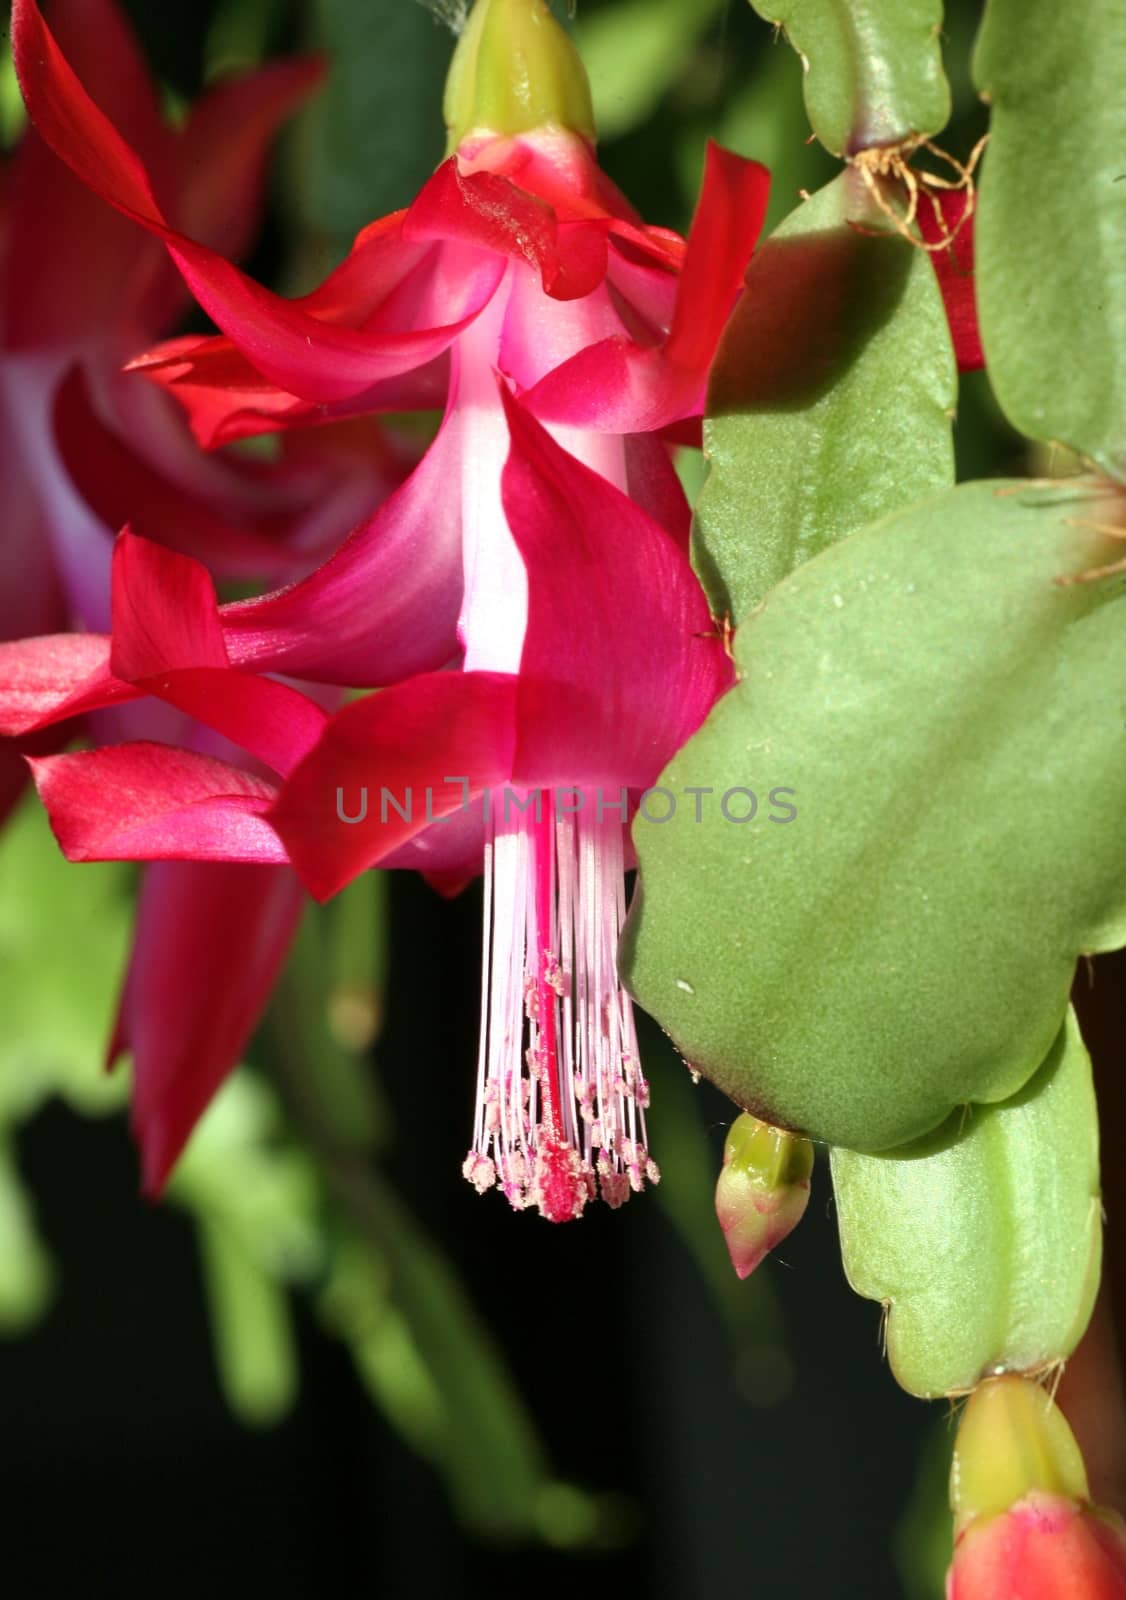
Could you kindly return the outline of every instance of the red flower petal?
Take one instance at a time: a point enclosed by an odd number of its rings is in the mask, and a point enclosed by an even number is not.
[[[918,218],[921,233],[929,245],[937,245],[945,238],[949,240],[945,248],[932,250],[930,254],[945,304],[958,365],[961,371],[979,370],[986,364],[975,310],[973,216],[964,216],[969,199],[965,191],[945,191],[938,198],[942,222],[925,196],[919,207]]]
[[[361,871],[382,861],[440,817],[456,815],[474,794],[505,780],[511,772],[516,679],[498,673],[448,673],[423,674],[349,705],[330,720],[324,736],[282,790],[269,816],[304,882],[319,899],[330,897]]]
[[[129,363],[126,371],[138,372],[169,393],[185,411],[197,443],[207,451],[238,439],[294,428],[302,428],[385,411],[442,410],[448,390],[448,357],[443,354],[418,368],[363,391],[353,397],[329,404],[302,401],[266,381],[227,338],[189,336],[164,342]]]
[[[673,753],[695,731],[717,697],[731,682],[731,667],[713,627],[706,599],[683,548],[626,496],[568,454],[506,393],[504,397],[512,443],[502,482],[503,508],[528,572],[528,621],[519,677],[518,732],[513,778],[526,785],[587,783],[642,788],[650,784]]]
[[[560,223],[551,205],[496,173],[480,171],[462,175],[454,156],[439,167],[410,207],[403,224],[403,237],[410,240],[454,240],[529,263],[539,271],[545,293],[560,300],[579,298],[591,292],[604,278],[607,266],[608,216]]]
[[[587,348],[544,378],[524,398],[526,406],[541,419],[621,433],[655,431],[702,410],[707,371],[737,295],[764,218],[770,177],[765,168],[709,143],[704,181],[684,260],[670,333],[663,346],[648,349],[625,337],[609,339]]]
[[[113,637],[110,666],[115,675],[159,696],[247,750],[278,772],[287,774],[318,739],[327,718],[320,706],[286,684],[230,669],[213,584],[205,568],[189,558],[125,531],[115,546],[113,569]]]
[[[437,356],[489,301],[504,271],[504,259],[475,252],[433,252],[428,284],[412,285],[412,312],[420,296],[424,310],[443,319],[436,325],[417,320],[388,328],[385,316],[377,332],[360,332],[325,321],[309,311],[310,302],[290,302],[262,288],[220,256],[170,227],[138,157],[89,97],[47,29],[34,0],[15,0],[12,15],[13,49],[25,100],[38,129],[84,184],[165,241],[197,300],[265,376],[302,398],[315,401],[339,400]],[[345,263],[314,304],[319,312],[345,287],[354,286],[362,274]],[[369,229],[357,241],[356,254],[370,257],[373,235]],[[417,264],[406,251],[395,264],[408,272]]]
[[[260,598],[223,607],[222,620],[232,662],[347,685],[380,685],[446,664],[457,652],[456,626],[462,588],[461,561],[460,440],[457,419],[449,418],[414,473],[357,529],[326,564],[297,585]]]
[[[110,1056],[129,1050],[133,1058],[132,1126],[141,1150],[144,1191],[151,1196],[158,1194],[199,1117],[230,1070],[237,1065],[266,1004],[297,926],[305,896],[294,873],[284,868],[212,863],[160,862],[147,868],[140,897],[132,953]]]
[[[295,875],[284,867],[255,867],[217,862],[161,861],[151,865],[144,876],[131,956],[109,1060],[128,1050],[133,1058],[133,1132],[141,1147],[142,1182],[147,1195],[158,1195],[209,1100],[239,1060],[270,996],[299,919],[304,895]]]
[[[286,851],[264,815],[275,795],[273,786],[226,762],[169,746],[142,742],[28,760],[62,852],[70,861],[178,859],[282,864],[287,861]]]

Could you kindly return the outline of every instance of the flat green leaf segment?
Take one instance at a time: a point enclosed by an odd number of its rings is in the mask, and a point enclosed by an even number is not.
[[[1120,480],[1126,477],[1126,7],[1122,0],[1088,0],[1081,6],[1060,5],[1057,0],[990,0],[974,60],[975,81],[992,104],[991,139],[986,155],[975,228],[977,296],[983,342],[996,396],[1013,425],[1032,437],[1070,444]]]
[[[863,530],[796,570],[737,633],[738,683],[659,779],[677,801],[671,820],[633,824],[643,886],[622,946],[626,982],[690,1062],[737,1102],[765,1119],[850,1149],[881,1150],[929,1132],[960,1103],[1008,1099],[1041,1064],[1061,1024],[1076,955],[1126,943],[1126,578],[1062,587],[1054,580],[1105,564],[1121,546],[1087,525],[1113,515],[1107,490],[1078,481],[1053,487],[985,482],[960,486]],[[669,800],[657,795],[648,808],[661,818]]]
[[[900,1152],[879,1157],[834,1150],[832,1168],[846,1274],[856,1292],[887,1305],[886,1350],[897,1380],[909,1391],[927,1398],[970,1390],[982,1376],[999,1369],[1033,1372],[1070,1355],[1088,1322],[1099,1278],[1101,1246],[1097,1116],[1089,1060],[1071,1010],[1043,1066],[1017,1095],[1003,1104],[954,1113],[938,1132]]]
[[[805,99],[810,121],[817,136],[833,154],[850,155],[870,146],[896,144],[914,134],[932,135],[945,126],[950,114],[950,93],[942,68],[940,37],[943,9],[941,0],[752,0],[753,8],[767,20],[782,26],[806,69]]]
[[[693,556],[716,613],[740,621],[774,584],[822,549],[868,522],[954,482],[952,430],[958,378],[941,297],[928,256],[894,233],[874,237],[853,227],[887,228],[857,174],[847,170],[798,208],[756,254],[712,373],[704,438],[711,471],[696,509]]]

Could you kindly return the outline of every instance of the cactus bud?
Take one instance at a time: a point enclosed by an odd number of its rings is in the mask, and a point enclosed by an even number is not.
[[[716,1211],[736,1273],[745,1279],[776,1244],[786,1237],[798,1223],[808,1203],[814,1147],[807,1138],[772,1126],[744,1112],[733,1122],[725,1143],[723,1166],[716,1186]]]

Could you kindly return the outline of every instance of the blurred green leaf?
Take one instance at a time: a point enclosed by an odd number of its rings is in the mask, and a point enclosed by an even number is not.
[[[298,1382],[297,1356],[286,1289],[260,1267],[236,1235],[220,1221],[203,1214],[196,1222],[202,1271],[210,1311],[216,1360],[224,1393],[234,1415],[247,1425],[262,1426],[276,1423],[289,1413],[296,1397]]]
[[[89,1115],[121,1106],[127,1094],[129,1080],[121,1073],[106,1075],[103,1064],[125,964],[131,919],[132,870],[119,864],[71,865],[61,855],[36,798],[29,793],[0,834],[0,1013],[5,1021],[0,1038],[0,1121],[22,1119],[53,1093],[59,1093]]]
[[[597,129],[602,138],[614,138],[641,124],[652,114],[661,98],[682,74],[696,42],[722,13],[726,0],[625,0],[589,13],[579,12],[573,34],[590,79]]]
[[[342,252],[363,225],[409,202],[442,157],[445,139],[442,111],[443,84],[453,47],[452,37],[425,10],[404,0],[316,0],[312,8],[314,45],[327,51],[331,66],[329,82],[307,113],[299,195],[309,224],[326,236],[337,253]]]
[[[220,0],[211,20],[206,43],[206,78],[211,79],[228,72],[255,66],[269,53],[271,39],[287,9],[289,0]]]
[[[437,1454],[465,1522],[493,1536],[527,1534],[535,1528],[539,1496],[550,1478],[539,1440],[499,1355],[470,1306],[449,1264],[389,1187],[373,1173],[363,1179],[371,1201],[364,1204],[365,1241],[376,1245],[387,1267],[389,1298],[402,1317],[412,1342],[444,1404],[445,1416]]]
[[[869,521],[954,481],[952,428],[957,376],[942,300],[928,256],[897,235],[859,233],[855,225],[878,227],[883,222],[855,173],[845,172],[803,204],[754,255],[746,288],[724,335],[710,381],[704,446],[712,467],[695,512],[693,556],[717,614],[740,620],[792,569]]]
[[[349,927],[359,927],[367,916],[381,917],[385,912],[366,880],[375,877],[370,872],[345,892],[346,906],[308,906],[271,1007],[275,1047],[285,1057],[294,1094],[315,1107],[315,1115],[335,1144],[347,1149],[374,1150],[389,1136],[389,1116],[373,1072],[366,1045],[356,1050],[341,1029],[339,971],[347,983],[360,983],[364,956],[378,964],[379,931],[363,933],[363,951],[349,950],[347,940]],[[378,973],[372,971],[360,999],[366,994],[370,1019]],[[316,1062],[316,1083],[310,1082],[306,1075],[310,1062]]]
[[[836,155],[850,155],[868,146],[896,144],[914,134],[932,135],[945,126],[950,114],[950,96],[941,61],[942,0],[750,0],[756,12],[783,28],[806,70],[805,98],[812,126],[826,147]]]
[[[197,1126],[167,1188],[168,1199],[192,1215],[196,1223],[204,1282],[212,1325],[217,1368],[230,1409],[250,1426],[274,1423],[289,1411],[297,1393],[298,1374],[287,1287],[310,1284],[323,1269],[325,1254],[319,1219],[321,1195],[314,1171],[305,1153],[281,1139],[281,1113],[275,1095],[262,1081],[242,1069],[226,1081]]]
[[[1126,943],[1126,858],[1121,845],[1126,796],[1126,579],[1061,587],[1057,580],[1103,564],[1119,546],[1093,528],[1114,506],[1105,486],[1077,479],[1054,488],[996,482],[963,485],[867,527],[798,568],[739,629],[735,647],[740,679],[658,780],[680,800],[666,824],[634,823],[643,892],[632,908],[621,955],[630,987],[691,1063],[748,1110],[832,1144],[875,1152],[932,1130],[959,1104],[1011,1097],[1041,1064],[1061,1024],[1077,955]]]
[[[990,0],[974,60],[975,81],[991,103],[991,139],[985,160],[975,231],[977,294],[983,341],[997,398],[1013,425],[1031,437],[1072,445],[1118,479],[1126,478],[1126,122],[1126,23],[1121,0],[1091,0],[1079,7],[1060,6],[1055,0]]]
[[[327,1020],[330,1031],[341,1047],[354,1053],[369,1050],[382,1028],[387,962],[388,880],[386,872],[373,869],[361,874],[332,901],[329,909],[327,966],[328,970]]]
[[[309,1281],[323,1266],[323,1249],[318,1220],[319,1186],[308,1156],[282,1137],[281,1108],[271,1088],[244,1068],[226,1080],[194,1131],[168,1185],[168,1198],[189,1210],[218,1222],[237,1239],[241,1251],[262,1269],[290,1282]]]
[[[1099,1281],[1101,1233],[1097,1114],[1089,1060],[1071,1011],[1041,1070],[1011,1101],[955,1112],[943,1127],[918,1143],[881,1156],[834,1150],[832,1165],[845,1271],[855,1291],[887,1307],[886,1344],[891,1367],[902,1387],[925,1398],[968,1391],[991,1370],[1036,1371],[1069,1357],[1088,1323]]]
[[[0,45],[0,148],[10,148],[17,141],[26,123],[26,114],[15,73],[9,38],[5,36]]]

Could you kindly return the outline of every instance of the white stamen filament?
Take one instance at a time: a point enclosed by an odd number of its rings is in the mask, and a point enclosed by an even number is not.
[[[524,813],[494,794],[485,862],[484,941],[481,1035],[474,1142],[462,1170],[480,1192],[497,1184],[517,1210],[533,1203],[554,1221],[576,1216],[597,1192],[614,1208],[660,1174],[647,1152],[645,1122],[648,1088],[640,1069],[632,1007],[616,976],[616,948],[625,913],[623,824],[615,813],[598,817],[592,794],[580,810],[553,815],[555,794],[543,791],[538,821],[533,797]]]

